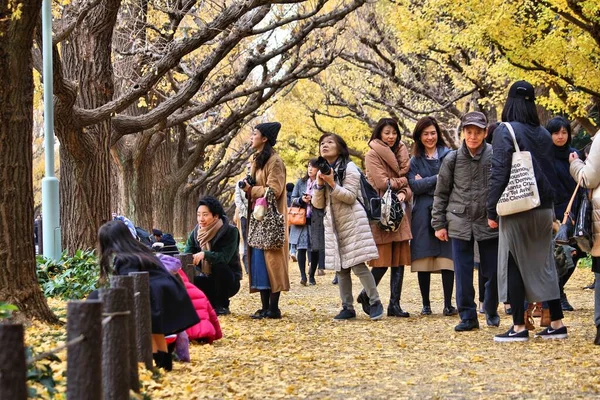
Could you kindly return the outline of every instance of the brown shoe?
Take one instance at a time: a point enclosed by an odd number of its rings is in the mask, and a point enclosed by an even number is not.
[[[540,324],[541,327],[546,327],[550,326],[551,321],[549,309],[542,309]]]
[[[596,337],[594,341],[595,346],[596,345],[600,345],[600,326],[597,327],[597,332]]]
[[[535,303],[535,308],[534,306],[532,315],[534,318],[538,318],[542,316],[542,304],[540,301],[539,303]]]
[[[325,271],[322,269],[318,269],[317,271],[317,275],[319,276],[323,276],[325,275]]]
[[[532,316],[533,304],[530,304],[525,312],[525,321],[526,329],[529,330],[533,330],[535,329],[534,320]]]

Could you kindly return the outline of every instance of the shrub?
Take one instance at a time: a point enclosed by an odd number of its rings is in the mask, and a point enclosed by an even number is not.
[[[12,304],[5,302],[0,301],[0,321],[4,319],[9,319],[11,318],[14,311],[18,311],[18,307]]]
[[[64,251],[58,261],[40,256],[37,257],[37,266],[36,271],[39,283],[46,297],[58,297],[64,300],[75,299],[81,299],[85,297],[92,291],[98,287],[99,273],[100,272],[96,256],[93,250],[78,250],[71,258]]]

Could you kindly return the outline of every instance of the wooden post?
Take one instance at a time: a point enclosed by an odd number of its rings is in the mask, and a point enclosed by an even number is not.
[[[24,330],[22,325],[10,324],[0,324],[0,400],[23,400],[27,399],[27,394],[26,375],[27,371],[24,346]]]
[[[140,390],[137,359],[136,330],[136,325],[134,301],[134,280],[132,276],[116,275],[110,277],[110,284],[111,288],[124,288],[127,292],[127,310],[131,311],[131,314],[128,319],[129,326],[128,337],[124,339],[129,341],[128,351],[130,371],[130,388],[138,394]]]
[[[153,368],[151,325],[150,299],[149,286],[149,272],[132,272],[128,274],[133,277],[134,283],[134,303],[136,327],[136,338],[137,362],[143,362],[149,371]]]
[[[185,272],[187,276],[189,281],[194,284],[195,271],[195,267],[193,263],[193,254],[179,254],[173,256],[177,258],[180,260],[182,267],[183,271]]]
[[[83,334],[84,339],[82,342],[72,345],[67,350],[67,399],[102,400],[102,303],[98,300],[90,300],[88,301],[70,301],[67,305],[67,342],[77,338]]]
[[[102,365],[102,376],[103,398],[106,400],[129,400],[130,382],[130,378],[129,355],[128,351],[129,345],[129,315],[121,315],[119,314],[127,311],[127,292],[124,288],[100,289],[100,299],[103,303],[103,314],[106,318],[103,320],[102,339],[103,344]],[[113,314],[113,318],[105,316]],[[105,322],[107,318],[111,318],[109,321]]]

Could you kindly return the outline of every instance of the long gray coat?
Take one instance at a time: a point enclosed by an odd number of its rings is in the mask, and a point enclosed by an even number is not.
[[[498,237],[498,230],[491,229],[488,225],[487,207],[488,189],[488,183],[491,171],[492,151],[492,145],[485,143],[483,150],[478,154],[472,157],[464,142],[461,147],[446,156],[440,169],[435,190],[432,214],[432,227],[437,231],[444,228],[448,229],[448,236],[455,239],[482,241]]]
[[[309,229],[308,225],[291,225],[290,228],[289,239],[289,243],[296,246],[301,249],[309,249]],[[291,207],[301,207],[306,208],[306,205],[301,201],[302,196],[306,191],[307,185],[306,180],[298,179],[291,194]]]

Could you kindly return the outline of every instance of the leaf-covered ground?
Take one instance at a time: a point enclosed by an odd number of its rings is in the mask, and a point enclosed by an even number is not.
[[[355,321],[335,322],[331,319],[339,310],[338,287],[331,284],[332,273],[317,278],[318,286],[301,287],[295,263],[291,266],[292,288],[281,299],[282,320],[253,320],[248,317],[259,307],[259,296],[248,294],[246,278],[242,283],[243,289],[231,302],[232,315],[220,318],[225,338],[212,345],[191,345],[191,364],[176,363],[173,371],[154,381],[149,373],[141,373],[145,390],[153,399],[248,398],[328,398],[334,399],[423,398],[429,399],[446,398],[591,398],[600,396],[600,347],[592,344],[595,333],[593,325],[593,292],[580,289],[594,279],[589,269],[578,269],[567,285],[567,294],[576,311],[566,314],[565,322],[569,328],[569,339],[562,341],[546,341],[532,338],[526,343],[493,343],[493,335],[508,329],[512,320],[501,311],[501,328],[487,328],[483,314],[479,318],[481,330],[456,334],[453,329],[459,317],[443,317],[440,276],[433,275],[431,296],[433,316],[420,316],[421,303],[416,274],[406,273],[401,306],[412,314],[409,319],[389,318],[374,322],[358,309]],[[64,337],[59,327],[42,328],[37,324],[29,332],[29,343],[37,342],[36,350]],[[385,304],[390,294],[387,275],[379,288]],[[354,291],[357,295],[360,288],[358,279],[354,278]],[[54,367],[61,372],[65,365]]]

